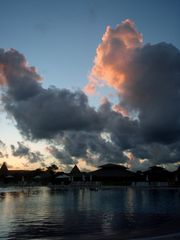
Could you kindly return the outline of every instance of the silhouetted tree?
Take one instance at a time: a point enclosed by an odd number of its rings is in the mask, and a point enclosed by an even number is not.
[[[52,175],[54,174],[57,169],[58,171],[58,166],[55,164],[51,164],[51,165],[47,167],[47,171]]]

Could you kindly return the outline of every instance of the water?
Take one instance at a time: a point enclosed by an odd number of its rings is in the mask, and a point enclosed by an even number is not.
[[[163,226],[169,226],[180,223],[180,189],[153,189],[124,187],[97,191],[91,191],[87,189],[55,190],[45,187],[37,187],[30,190],[26,189],[10,188],[0,188],[0,239],[60,239],[64,240],[69,239],[98,239],[111,239],[112,236],[124,239],[130,234],[136,233]]]

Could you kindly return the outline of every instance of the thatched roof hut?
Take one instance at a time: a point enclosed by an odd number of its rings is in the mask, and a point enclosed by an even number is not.
[[[7,176],[9,173],[6,163],[4,162],[1,167],[0,170],[0,176],[3,177]]]
[[[71,171],[70,174],[70,175],[74,177],[81,177],[82,175],[82,174],[78,167],[77,166],[76,164]]]
[[[153,182],[168,182],[171,177],[172,173],[169,172],[169,171],[162,167],[158,166],[153,166],[148,170],[143,173],[146,175],[146,179],[148,179],[148,181]]]
[[[135,176],[135,173],[131,172],[128,168],[122,165],[113,164],[109,163],[111,164],[106,164],[98,167],[101,168],[95,171],[90,172],[91,175],[93,180],[95,180],[105,182],[113,182],[114,184],[119,183],[124,183],[124,184],[132,181]]]

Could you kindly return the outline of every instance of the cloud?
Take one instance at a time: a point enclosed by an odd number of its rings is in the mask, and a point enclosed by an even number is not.
[[[17,51],[13,49],[6,51],[0,49],[0,65],[4,66],[1,70],[0,79],[0,84],[4,86],[3,90],[4,90],[2,99],[5,108],[8,113],[14,117],[17,123],[17,126],[21,133],[28,137],[33,139],[52,138],[62,130],[80,130],[84,129],[93,130],[100,128],[98,124],[98,117],[96,111],[88,105],[88,100],[86,95],[81,91],[72,92],[66,89],[59,89],[55,87],[44,89],[41,85],[39,80],[41,79],[34,67],[29,66],[24,56]]]
[[[100,130],[93,131],[89,131],[88,129],[76,131],[76,130],[63,131],[51,142],[52,146],[48,149],[51,154],[63,164],[71,164],[75,163],[80,159],[84,159],[89,164],[93,165],[97,165],[102,164],[107,162],[126,163],[127,157],[122,153],[127,147],[131,147],[133,143],[132,138],[136,131],[136,126],[137,122],[128,120],[128,118],[124,118],[121,114],[117,113],[112,110],[110,102],[107,101],[98,109],[97,114],[99,118],[99,123],[101,126]],[[119,134],[116,133],[119,131]]]
[[[60,149],[56,146],[51,145],[51,146],[47,148],[48,152],[55,158],[60,161],[61,164],[71,165],[72,164],[76,164],[77,162],[76,160],[72,158],[72,157],[68,152],[63,149]]]
[[[120,24],[114,29],[108,26],[102,38],[102,41],[99,45],[96,51],[96,56],[94,60],[94,65],[90,72],[89,79],[89,83],[85,87],[85,92],[89,94],[93,93],[98,85],[107,85],[112,87],[121,92],[121,86],[126,80],[126,74],[128,74],[128,70],[126,66],[130,63],[136,48],[140,48],[142,45],[142,35],[136,30],[134,22],[131,20],[127,19]]]
[[[140,33],[138,33],[133,22],[129,20],[125,20],[122,24],[118,25],[115,29],[107,28],[100,44],[97,49],[93,67],[90,74],[90,82],[87,88],[93,86],[94,90],[101,80],[105,84],[115,88],[120,98],[120,102],[118,106],[119,112],[123,113],[133,118],[134,114],[138,118],[140,127],[141,134],[145,139],[145,141],[166,143],[170,143],[179,139],[180,133],[180,80],[180,51],[172,45],[164,42],[153,45],[149,44],[142,46],[142,37]],[[117,110],[116,106],[113,110]]]
[[[7,50],[1,49],[0,50],[0,68],[1,72],[0,77],[0,84],[8,87],[7,91],[9,95],[10,96],[15,100],[22,100],[27,99],[37,94],[42,89],[39,83],[41,79],[40,75],[37,73],[35,67],[29,67],[27,62],[24,56],[14,49]]]
[[[106,113],[102,106],[98,111],[89,106],[87,96],[81,91],[72,92],[66,89],[59,89],[52,87],[48,89],[44,89],[39,82],[40,76],[35,72],[34,68],[29,67],[25,59],[21,54],[14,50],[7,51],[1,51],[1,56],[0,61],[5,67],[1,74],[6,81],[2,83],[5,87],[3,94],[3,101],[6,111],[16,120],[17,126],[21,133],[28,139],[45,139],[58,142],[58,138],[60,138],[65,149],[60,151],[56,146],[51,146],[49,150],[51,154],[62,162],[69,164],[77,161],[76,158],[84,156],[87,160],[97,164],[98,161],[106,161],[110,160],[115,161],[125,161],[120,159],[121,155],[123,160],[124,158],[121,148],[109,142],[105,142],[100,136],[102,131],[107,128],[111,118],[109,115],[113,115],[120,116],[109,109]],[[35,162],[39,160],[39,154],[31,152],[29,148],[23,143],[18,142],[18,147],[11,145],[13,156],[25,157],[31,162]],[[8,61],[5,60],[9,54],[12,58],[8,57]],[[105,109],[109,107],[103,107]],[[95,157],[96,154],[98,158]]]
[[[7,146],[6,145],[1,139],[0,141],[0,148],[3,149]]]
[[[39,139],[46,138],[44,139],[52,138],[60,132],[64,130],[74,130],[78,131],[84,129],[91,130],[95,130],[100,128],[98,117],[96,111],[88,105],[87,97],[80,91],[74,92],[64,89],[61,90],[54,87],[43,91],[37,95],[25,101],[16,102],[12,101],[6,101],[6,109],[9,113],[13,115],[17,123],[17,126],[21,133],[25,135],[29,138]]]
[[[8,156],[6,144],[1,140],[0,141],[0,158],[7,158],[10,156]]]
[[[88,98],[85,93],[80,90],[74,92],[66,89],[60,89],[55,87],[43,88],[41,84],[41,78],[34,67],[29,66],[24,56],[14,49],[6,50],[0,50],[0,84],[2,88],[4,109],[15,119],[17,127],[23,136],[28,139],[35,140],[46,139],[49,144],[48,151],[63,164],[69,165],[75,163],[80,159],[84,159],[88,164],[97,165],[107,162],[126,163],[132,160],[130,165],[134,168],[140,165],[148,166],[154,164],[174,163],[180,160],[180,104],[180,51],[172,45],[164,42],[152,45],[151,44],[143,45],[142,36],[136,29],[135,24],[130,20],[126,20],[113,29],[108,26],[97,49],[94,64],[91,70],[86,92],[91,93],[95,90],[97,86],[105,85],[113,87],[116,91],[119,98],[119,103],[115,105],[107,100],[102,102],[97,110],[89,105]],[[41,156],[33,152],[23,143],[18,143],[18,147],[12,147],[13,154],[20,157],[24,156],[32,162],[41,161]]]
[[[16,147],[13,145],[11,145],[12,155],[16,157],[23,158],[23,157],[27,159],[30,163],[42,162],[44,160],[43,155],[38,151],[34,151],[36,152],[31,151],[31,149],[22,142],[17,142],[18,146]]]
[[[160,164],[166,164],[164,165],[178,163],[180,158],[180,142],[178,142],[170,144],[165,144],[153,142],[154,143],[146,143],[139,145],[136,146],[129,151],[130,156],[129,160],[130,158],[129,164],[136,170],[146,166],[146,167],[155,165]]]
[[[124,116],[129,116],[129,118],[124,118],[119,122],[112,123],[109,127],[113,140],[118,141],[121,146],[127,141],[127,146],[123,146],[135,154],[134,158],[140,158],[149,159],[151,164],[171,163],[179,161],[180,157],[179,147],[180,125],[180,51],[174,45],[163,42],[153,45],[149,44],[142,46],[142,35],[138,33],[133,22],[128,20],[119,25],[114,30],[108,26],[100,44],[97,49],[93,67],[92,67],[89,78],[89,82],[85,89],[87,93],[92,93],[99,86],[106,85],[114,88],[119,96],[120,101],[118,105],[113,106],[113,110],[123,114]],[[123,121],[125,125],[129,122],[128,129],[122,126]],[[128,44],[129,37],[133,39],[132,44]],[[124,129],[126,129],[126,135],[122,134]],[[129,121],[137,118],[137,122]],[[130,124],[135,126],[130,128]]]
[[[113,142],[112,143],[110,135],[108,132],[94,133],[96,132],[78,131],[79,132],[71,131],[67,131],[69,132],[64,132],[55,144],[48,148],[49,152],[57,159],[63,164],[75,164],[79,161],[77,160],[82,158],[86,160],[86,162],[92,165],[96,165],[106,163],[109,161],[119,163],[125,163],[127,159],[123,153],[121,147],[117,145]]]

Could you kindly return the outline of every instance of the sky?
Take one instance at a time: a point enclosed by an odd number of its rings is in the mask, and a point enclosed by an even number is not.
[[[83,169],[91,169],[105,162],[109,162],[128,164],[132,169],[145,168],[155,164],[177,165],[180,158],[178,133],[180,129],[178,111],[180,71],[179,64],[180,34],[179,24],[180,20],[180,2],[175,0],[133,1],[128,0],[70,1],[43,0],[21,1],[1,0],[0,27],[1,31],[0,46],[2,50],[0,56],[1,109],[0,116],[0,163],[6,161],[11,168],[31,168],[44,167],[54,162],[63,169],[67,169],[75,163]]]

